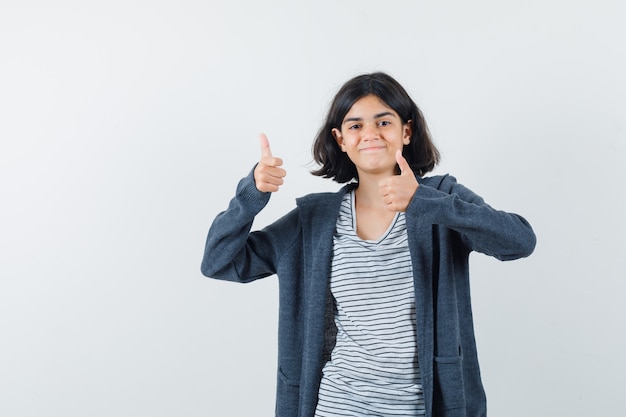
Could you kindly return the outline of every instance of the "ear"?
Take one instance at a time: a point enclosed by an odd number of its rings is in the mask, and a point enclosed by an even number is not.
[[[408,120],[407,123],[403,125],[403,144],[407,146],[410,142],[412,134],[412,120]]]
[[[336,128],[333,128],[331,131],[333,136],[338,144],[340,148],[343,152],[346,152],[345,148],[344,143],[343,137],[340,130]]]

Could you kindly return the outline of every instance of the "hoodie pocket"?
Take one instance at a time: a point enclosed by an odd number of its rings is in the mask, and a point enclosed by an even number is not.
[[[297,379],[287,376],[284,371],[282,367],[278,367],[278,380],[284,384],[288,386],[295,387],[299,387],[299,378]]]
[[[434,408],[436,412],[441,412],[435,415],[443,415],[453,417],[460,417],[465,416],[465,409],[466,405],[463,372],[463,360],[462,356],[446,357],[434,357]],[[445,411],[447,413],[440,414]]]
[[[296,380],[287,376],[279,366],[278,371],[276,405],[276,417],[292,417],[298,415],[299,401],[299,381]]]

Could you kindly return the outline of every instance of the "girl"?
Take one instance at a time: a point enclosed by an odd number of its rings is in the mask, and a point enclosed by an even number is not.
[[[469,254],[474,250],[506,261],[531,255],[536,241],[532,228],[521,216],[496,210],[450,175],[425,177],[439,161],[439,153],[430,138],[423,115],[401,85],[384,73],[359,75],[346,83],[335,96],[325,122],[314,141],[313,154],[319,168],[312,173],[346,184],[339,192],[310,194],[297,200],[297,208],[262,230],[250,232],[253,220],[283,183],[282,161],[272,155],[267,138],[261,134],[261,159],[248,176],[241,180],[227,210],[217,216],[209,231],[201,269],[205,276],[245,283],[276,274],[279,280],[279,329],[276,415],[293,417],[354,416],[486,416],[486,402],[478,365],[471,310],[468,265]]]

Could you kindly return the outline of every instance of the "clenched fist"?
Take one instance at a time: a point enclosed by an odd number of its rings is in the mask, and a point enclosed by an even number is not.
[[[257,189],[262,192],[276,192],[283,183],[283,179],[286,175],[286,171],[281,167],[283,163],[282,159],[273,156],[271,152],[269,142],[265,134],[261,134],[260,137],[261,157],[254,171],[254,178]]]
[[[419,185],[412,170],[399,149],[396,153],[396,160],[400,169],[400,175],[394,175],[379,182],[379,191],[388,209],[395,212],[405,212],[415,193]]]

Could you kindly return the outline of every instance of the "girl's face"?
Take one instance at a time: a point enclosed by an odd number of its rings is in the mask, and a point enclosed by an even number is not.
[[[395,174],[396,160],[396,150],[402,150],[403,146],[409,144],[412,131],[410,121],[404,125],[398,114],[375,95],[368,95],[355,102],[346,115],[339,129],[335,128],[331,131],[342,151],[346,152],[351,161],[355,164],[360,178],[367,174],[388,176]]]

